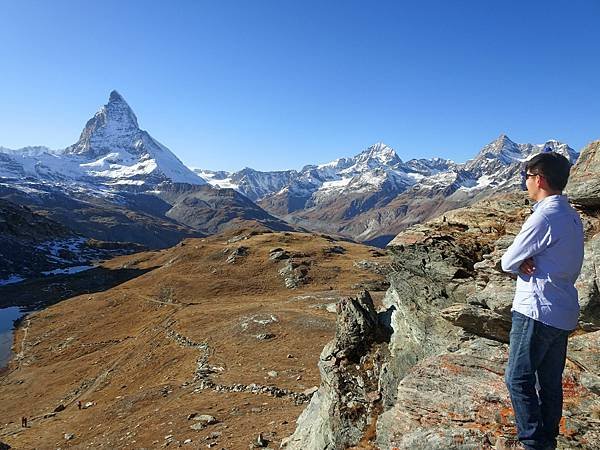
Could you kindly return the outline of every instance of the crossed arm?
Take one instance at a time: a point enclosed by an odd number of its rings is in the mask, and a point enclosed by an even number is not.
[[[513,242],[502,257],[502,269],[507,272],[514,273],[520,273],[527,276],[531,276],[535,271],[535,266],[534,257],[546,249],[551,242],[550,229],[549,223],[544,216],[533,214],[525,223]]]

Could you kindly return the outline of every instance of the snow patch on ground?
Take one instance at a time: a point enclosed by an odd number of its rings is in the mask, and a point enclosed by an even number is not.
[[[464,184],[458,190],[466,191],[470,191],[483,189],[493,184],[495,180],[492,176],[488,175],[484,175],[475,180],[468,180],[462,183]]]
[[[5,279],[0,279],[0,286],[18,283],[26,279],[22,277],[21,276],[12,274],[12,275]]]
[[[43,271],[42,274],[45,275],[50,275],[69,274],[73,274],[85,271],[94,268],[94,266],[73,266],[75,267],[70,267],[66,268],[56,269],[49,271]]]
[[[194,172],[201,178],[214,187],[223,189],[228,188],[234,189],[239,191],[239,185],[231,181],[231,177],[221,178],[218,176],[216,172],[198,169],[194,169]]]
[[[79,253],[87,238],[79,237],[77,238],[73,238],[61,240],[47,241],[40,244],[35,248],[43,252],[49,253],[51,257],[57,261],[65,261],[65,259],[60,256],[62,252],[69,252],[75,254]]]
[[[145,180],[134,180],[124,179],[120,179],[110,184],[115,185],[132,185],[141,186],[145,184]]]
[[[352,177],[348,177],[350,178],[344,178],[337,180],[324,182],[321,187],[322,190],[333,190],[342,189],[346,186],[352,181]]]

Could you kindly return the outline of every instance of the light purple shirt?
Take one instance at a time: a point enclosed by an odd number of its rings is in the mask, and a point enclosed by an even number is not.
[[[543,199],[533,207],[534,211],[524,224],[511,245],[502,257],[502,270],[518,275],[512,309],[535,320],[560,329],[569,330],[576,328],[579,312],[578,294],[574,285],[580,273],[583,261],[583,227],[579,215],[569,204],[567,197],[562,195],[553,195]],[[535,270],[531,277],[519,272],[519,266],[529,257],[533,258]]]

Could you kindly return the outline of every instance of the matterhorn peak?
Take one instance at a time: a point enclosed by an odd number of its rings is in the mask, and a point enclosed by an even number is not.
[[[65,154],[78,156],[77,162],[84,170],[87,176],[99,177],[123,185],[127,184],[136,186],[157,184],[164,181],[198,184],[202,184],[206,182],[188,168],[166,147],[151,137],[149,133],[139,128],[136,116],[123,97],[114,89],[110,94],[108,103],[102,106],[86,124],[77,143],[65,149]]]
[[[114,151],[131,149],[135,147],[135,143],[139,138],[140,131],[136,117],[133,111],[124,99],[117,91],[113,90],[110,94],[108,103],[102,106],[94,116],[87,123],[81,134],[79,141],[66,149],[67,153],[76,154],[93,157],[101,156]]]
[[[104,105],[97,114],[105,115],[107,121],[112,121],[138,129],[139,128],[136,116],[133,111],[122,96],[114,89],[110,94],[108,104]]]
[[[139,128],[136,116],[131,108],[122,96],[114,89],[110,94],[108,104],[103,106],[97,114],[101,114],[106,111],[106,119],[122,123],[126,123],[132,127]]]
[[[114,90],[113,89],[110,93],[109,98],[109,103],[112,102],[118,102],[120,101],[125,102],[124,98],[122,97],[118,91]]]

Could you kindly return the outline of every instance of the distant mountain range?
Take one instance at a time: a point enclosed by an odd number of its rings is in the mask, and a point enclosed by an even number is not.
[[[302,170],[262,172],[247,168],[235,173],[194,169],[196,173],[215,187],[236,189],[257,203],[268,212],[289,222],[312,230],[340,234],[356,239],[381,245],[408,226],[428,219],[450,209],[465,206],[475,200],[499,192],[518,188],[520,167],[523,161],[546,148],[561,153],[574,163],[579,154],[567,145],[551,139],[543,144],[516,144],[505,135],[501,135],[482,149],[475,158],[462,164],[441,158],[401,160],[393,149],[382,143],[377,143],[351,158],[341,158],[326,164],[305,166]]]
[[[108,241],[134,242],[153,248],[167,247],[187,236],[200,236],[251,223],[275,230],[305,229],[339,235],[356,240],[383,245],[405,227],[499,191],[513,189],[519,184],[519,168],[522,161],[546,147],[562,153],[574,162],[579,154],[567,145],[553,140],[540,144],[518,144],[503,135],[484,147],[474,159],[462,164],[441,158],[402,160],[393,149],[382,143],[377,143],[354,156],[341,158],[326,164],[309,165],[299,170],[265,172],[247,168],[234,173],[188,168],[166,147],[139,128],[136,115],[119,93],[112,91],[107,102],[86,124],[77,142],[63,150],[52,150],[45,147],[28,147],[16,150],[0,147],[0,198],[25,206],[83,236]]]

